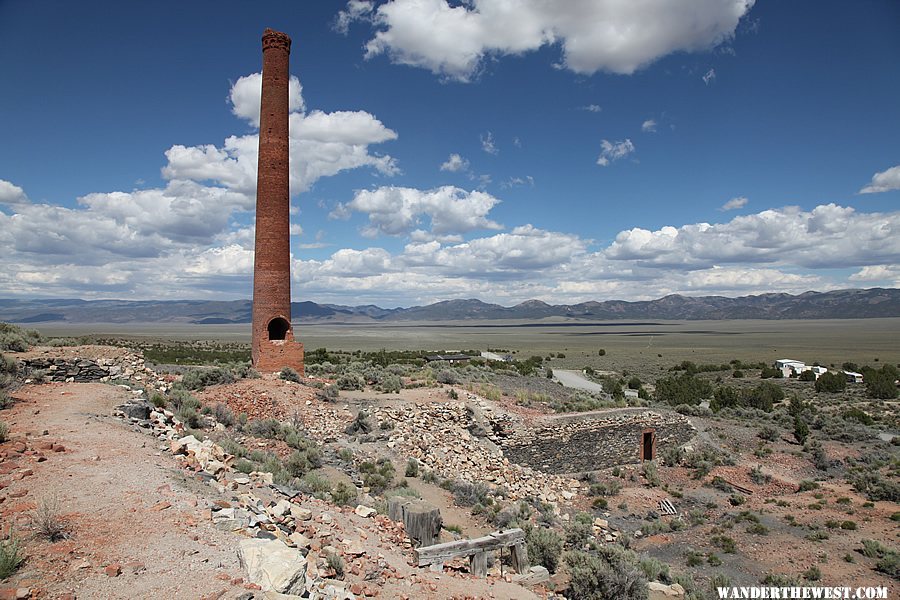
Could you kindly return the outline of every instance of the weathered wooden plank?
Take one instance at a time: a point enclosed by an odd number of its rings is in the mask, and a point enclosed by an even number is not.
[[[485,537],[444,543],[421,547],[414,550],[415,557],[419,566],[424,566],[436,562],[445,562],[456,557],[465,557],[478,553],[524,543],[525,535],[521,529],[516,528],[508,530],[495,532]]]
[[[725,482],[736,490],[746,495],[753,495],[753,491],[747,488],[734,483],[723,478]]]
[[[470,574],[480,577],[484,577],[487,575],[488,553],[486,552],[480,552],[470,556]]]
[[[524,542],[519,542],[511,546],[511,565],[516,572],[523,575],[529,571],[529,562],[527,554],[527,547]]]

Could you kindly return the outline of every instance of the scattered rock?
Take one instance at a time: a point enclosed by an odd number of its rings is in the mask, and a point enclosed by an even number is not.
[[[245,539],[240,542],[238,555],[241,564],[247,571],[249,581],[260,586],[263,591],[274,591],[280,593],[295,594],[299,595],[305,592],[305,578],[307,562],[304,556],[298,550],[289,548],[277,540]]]

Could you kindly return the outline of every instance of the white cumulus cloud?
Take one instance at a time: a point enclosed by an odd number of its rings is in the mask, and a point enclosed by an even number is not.
[[[368,214],[368,224],[361,232],[368,237],[383,235],[409,235],[419,228],[424,217],[430,221],[430,235],[439,237],[453,236],[479,229],[501,229],[500,225],[487,218],[487,214],[500,200],[482,191],[468,191],[452,186],[445,186],[425,191],[412,188],[388,186],[370,190],[358,191],[351,202],[340,205],[333,214],[337,218],[349,216],[353,211]],[[417,237],[423,237],[421,231]]]
[[[440,169],[442,171],[456,172],[463,171],[467,171],[469,167],[469,161],[456,153],[452,153],[445,162],[441,164]]]
[[[896,190],[900,190],[900,164],[881,172],[878,172],[873,176],[870,184],[861,189],[859,193],[878,193]]]
[[[548,45],[560,45],[564,67],[576,73],[591,74],[600,71],[629,74],[672,52],[706,50],[732,38],[740,20],[753,6],[755,0],[684,0],[677,2],[654,0],[623,2],[616,0],[581,0],[569,2],[548,2],[544,0],[474,0],[452,6],[445,0],[388,0],[368,15],[376,31],[365,47],[367,59],[385,53],[395,63],[424,68],[445,77],[467,82],[477,75],[487,56],[521,55]],[[350,16],[363,11],[352,1],[338,22],[350,21]]]
[[[648,119],[643,122],[641,128],[643,132],[652,133],[657,131],[657,122],[652,119]]]
[[[300,94],[300,83],[292,81],[292,98],[289,120],[290,168],[290,187],[292,195],[308,190],[318,179],[335,175],[343,171],[363,167],[370,167],[385,175],[393,175],[399,172],[395,159],[388,155],[371,154],[368,146],[397,139],[397,134],[368,112],[362,111],[338,111],[329,113],[317,109],[305,114],[305,105]],[[193,146],[174,145],[165,153],[169,163],[162,169],[162,176],[169,179],[185,179],[210,182],[251,196],[255,194],[258,157],[258,134],[228,137],[221,148],[210,144]],[[235,113],[258,127],[259,104],[261,91],[261,74],[255,74],[239,79],[232,88],[230,96]]]
[[[0,179],[0,204],[14,205],[27,204],[29,200],[23,189],[6,180]]]

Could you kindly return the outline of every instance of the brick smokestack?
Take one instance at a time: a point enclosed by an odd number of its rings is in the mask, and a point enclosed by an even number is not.
[[[286,365],[303,374],[303,346],[294,340],[291,318],[289,147],[288,107],[290,36],[267,28],[262,35],[263,65],[259,140],[252,324],[252,361],[256,369],[265,372],[277,371]]]

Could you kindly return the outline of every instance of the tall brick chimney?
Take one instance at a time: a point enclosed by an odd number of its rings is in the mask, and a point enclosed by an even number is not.
[[[304,346],[295,340],[291,319],[289,211],[290,207],[288,105],[290,36],[267,28],[262,35],[263,66],[259,140],[252,326],[252,361],[255,368],[262,372],[273,372],[289,366],[303,375]]]

